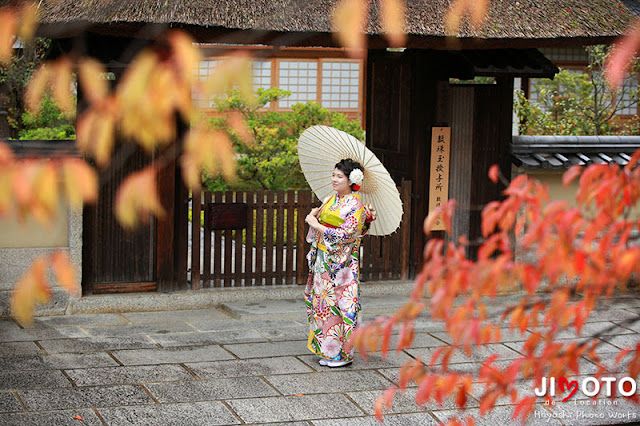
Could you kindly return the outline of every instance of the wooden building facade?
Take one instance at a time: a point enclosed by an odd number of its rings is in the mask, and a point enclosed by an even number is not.
[[[454,237],[465,233],[474,242],[480,231],[480,211],[486,203],[499,197],[501,188],[490,183],[486,176],[489,166],[497,163],[508,179],[511,166],[510,151],[514,77],[552,77],[557,70],[536,48],[606,43],[623,33],[634,15],[614,0],[592,0],[589,9],[574,0],[541,0],[534,3],[513,0],[491,1],[484,25],[478,29],[463,26],[455,42],[445,34],[443,19],[449,7],[448,0],[416,0],[407,2],[406,50],[388,51],[376,7],[371,7],[367,29],[369,47],[365,70],[364,107],[368,146],[379,156],[399,185],[404,181],[412,181],[410,242],[411,275],[417,272],[425,239],[421,224],[428,213],[431,131],[435,126],[451,129],[449,197],[457,200],[460,207],[454,221]],[[335,3],[329,0],[285,1],[256,0],[248,3],[240,0],[144,2],[107,0],[80,3],[70,0],[43,2],[41,34],[65,40],[67,49],[85,48],[84,53],[98,54],[108,62],[127,65],[122,52],[131,52],[131,43],[142,45],[171,28],[182,28],[200,42],[283,47],[337,47],[332,32],[330,11]],[[101,205],[85,210],[84,267],[85,293],[94,292],[99,285],[106,286],[100,291],[177,290],[189,288],[184,273],[187,268],[179,253],[186,250],[178,236],[182,229],[186,229],[188,194],[181,181],[178,162],[173,162],[162,170],[159,183],[167,215],[135,236],[123,234],[118,238],[129,245],[117,246],[117,242],[106,243],[103,229],[113,229],[112,218]],[[144,268],[137,270],[129,263],[135,277],[118,277],[119,285],[109,285],[107,268],[116,269],[145,249],[153,255],[139,259]],[[451,79],[469,80],[479,76],[492,77],[491,84],[454,84]],[[121,259],[109,258],[111,252],[116,249]],[[132,159],[132,170],[141,165]]]

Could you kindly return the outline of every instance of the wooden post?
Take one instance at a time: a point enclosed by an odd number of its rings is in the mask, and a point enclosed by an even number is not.
[[[412,203],[411,196],[412,186],[411,181],[403,181],[402,186],[401,198],[402,198],[404,212],[400,230],[402,239],[401,240],[401,279],[406,280],[409,278],[410,271],[411,247],[411,212]]]
[[[256,264],[255,268],[256,278],[256,286],[260,286],[264,285],[263,264],[264,236],[264,210],[265,198],[264,191],[258,191],[256,195],[256,244],[255,242],[256,250]]]
[[[297,230],[296,247],[296,284],[306,284],[306,246],[305,248],[306,231],[304,219],[310,209],[311,203],[311,191],[307,190],[298,190],[298,202],[296,207],[297,213],[297,222],[296,226]]]
[[[276,250],[275,257],[276,263],[274,284],[283,284],[285,274],[283,268],[284,264],[283,260],[284,242],[284,227],[285,203],[284,198],[285,192],[281,190],[277,192],[277,202],[275,211],[277,215],[276,220],[276,239],[275,244]]]
[[[247,224],[245,242],[245,286],[250,286],[254,285],[255,271],[253,266],[254,234],[254,226],[255,202],[255,192],[251,191],[246,193],[246,201],[248,205]]]
[[[211,274],[211,229],[210,206],[212,198],[211,192],[207,191],[204,194],[203,206],[204,204],[204,237],[203,246],[204,250],[203,259],[203,287],[208,288],[212,286],[211,279],[212,275]]]
[[[201,189],[193,190],[191,206],[192,204],[192,235],[191,258],[191,286],[194,291],[201,288],[200,280],[201,276],[200,271],[200,241],[201,227],[200,223],[201,209]]]
[[[292,284],[294,276],[293,271],[293,259],[294,237],[295,229],[294,225],[295,217],[295,191],[289,190],[287,193],[287,200],[286,204],[287,220],[286,258],[286,275],[285,284]]]

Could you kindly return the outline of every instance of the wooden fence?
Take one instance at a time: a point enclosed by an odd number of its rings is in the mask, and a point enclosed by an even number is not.
[[[305,241],[307,227],[303,219],[312,208],[321,204],[309,190],[243,192],[239,191],[193,193],[192,203],[192,222],[188,258],[192,288],[233,287],[293,284],[305,284],[308,273],[306,257],[310,245]],[[408,279],[410,236],[411,182],[404,182],[400,190],[404,208],[404,214],[401,226],[394,234],[383,237],[364,236],[361,247],[361,281]],[[197,218],[203,216],[203,227]]]

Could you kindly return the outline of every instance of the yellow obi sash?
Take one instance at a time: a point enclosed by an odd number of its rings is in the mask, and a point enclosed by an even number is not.
[[[338,228],[346,221],[340,217],[340,209],[330,210],[332,209],[328,208],[336,203],[336,195],[333,195],[324,206],[318,219],[320,223],[332,228]]]

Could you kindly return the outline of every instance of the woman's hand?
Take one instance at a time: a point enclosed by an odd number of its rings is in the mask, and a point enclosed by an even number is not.
[[[318,218],[320,214],[320,208],[318,207],[311,209],[310,215],[312,215]]]
[[[306,216],[305,221],[310,226],[315,229],[320,225],[316,216],[316,212],[312,211]]]

